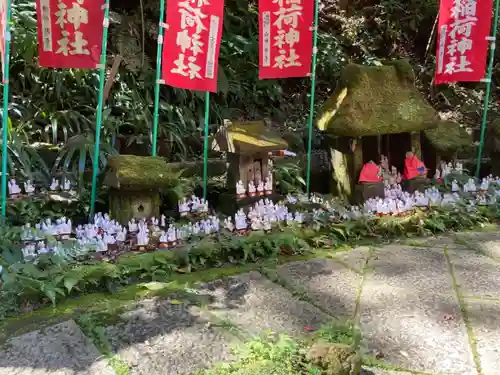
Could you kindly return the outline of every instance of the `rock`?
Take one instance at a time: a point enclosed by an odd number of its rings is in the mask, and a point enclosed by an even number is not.
[[[306,356],[306,359],[323,370],[323,375],[344,375],[359,374],[361,367],[361,356],[355,348],[351,346],[340,344],[335,344],[324,342],[319,342],[314,344],[309,350]]]

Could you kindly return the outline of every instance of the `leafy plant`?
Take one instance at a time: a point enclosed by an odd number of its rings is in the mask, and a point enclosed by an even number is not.
[[[275,163],[273,167],[273,171],[276,181],[277,187],[281,194],[295,194],[299,192],[303,192],[306,185],[306,183],[303,177],[303,170],[301,166],[295,160],[285,159],[278,159]]]
[[[77,175],[80,179],[87,168],[92,168],[94,161],[95,138],[91,133],[74,135],[69,139],[61,150],[56,160],[53,170],[55,173],[60,167],[65,171],[71,170],[76,177]],[[118,154],[117,150],[112,146],[105,142],[101,142],[100,147],[98,161],[98,167],[101,171],[107,164],[107,158]]]

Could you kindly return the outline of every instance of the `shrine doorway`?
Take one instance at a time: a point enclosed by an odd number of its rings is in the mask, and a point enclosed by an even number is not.
[[[361,143],[362,141],[363,159],[363,165],[370,161],[372,161],[378,164],[381,161],[379,141],[380,136],[367,136],[362,138]]]
[[[408,133],[397,133],[399,134],[382,135],[382,153],[388,157],[389,162],[389,166],[395,166],[399,172],[403,173],[404,169],[404,162],[406,157],[406,153],[412,149],[411,142],[411,135]]]

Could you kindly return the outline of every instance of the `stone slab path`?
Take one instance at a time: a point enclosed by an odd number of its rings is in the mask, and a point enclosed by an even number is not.
[[[362,375],[446,374],[451,375],[499,375],[500,368],[500,233],[463,233],[444,237],[414,239],[380,247],[361,247],[348,252],[338,253],[331,258],[287,263],[275,269],[249,273],[207,283],[192,291],[203,303],[191,302],[178,296],[143,300],[134,310],[126,312],[104,330],[111,354],[103,356],[74,321],[70,321],[11,339],[0,349],[0,375],[110,375],[116,373],[110,358],[120,361],[132,375],[181,375],[232,360],[231,347],[253,337],[270,331],[299,336],[306,330],[314,330],[335,318],[348,319],[358,322],[364,335],[363,345],[369,355],[377,356],[382,367],[363,369]]]

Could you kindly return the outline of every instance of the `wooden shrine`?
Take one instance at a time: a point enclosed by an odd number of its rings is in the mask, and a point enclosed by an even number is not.
[[[228,170],[227,185],[228,191],[232,196],[249,203],[258,198],[275,194],[275,183],[272,173],[272,162],[270,158],[270,153],[286,150],[288,146],[287,142],[281,138],[279,134],[268,127],[264,121],[234,122],[225,120],[224,125],[219,128],[212,142],[212,150],[227,153]]]

